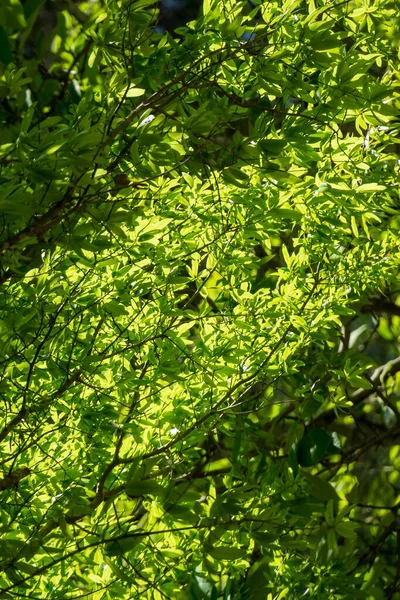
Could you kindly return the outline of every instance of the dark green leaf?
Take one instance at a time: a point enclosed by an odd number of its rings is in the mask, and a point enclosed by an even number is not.
[[[4,28],[0,24],[0,61],[7,65],[12,61],[12,53],[11,48],[7,34]]]
[[[312,475],[307,472],[303,472],[303,475],[308,481],[311,484],[310,493],[317,498],[328,501],[329,500],[338,500],[339,496],[333,486],[327,481],[320,476]]]
[[[305,467],[312,466],[320,462],[332,442],[332,438],[325,430],[316,428],[306,434],[300,441],[297,448],[297,457],[299,465]]]

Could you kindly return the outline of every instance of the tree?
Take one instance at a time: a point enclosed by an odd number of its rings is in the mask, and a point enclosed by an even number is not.
[[[0,279],[1,508],[0,598],[181,599],[400,598],[399,309],[399,17],[395,2],[291,0],[257,3],[205,0],[202,14],[175,35],[157,33],[157,8],[150,0],[103,0],[96,2],[9,0],[0,9],[1,186]]]

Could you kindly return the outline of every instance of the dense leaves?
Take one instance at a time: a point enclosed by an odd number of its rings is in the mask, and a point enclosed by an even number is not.
[[[0,597],[67,599],[77,598],[266,599],[400,598],[399,359],[400,311],[399,287],[399,17],[396,2],[276,0],[272,2],[205,1],[200,16],[174,35],[157,28],[158,7],[149,0],[100,0],[96,2],[9,0],[0,7],[0,205],[1,479]]]

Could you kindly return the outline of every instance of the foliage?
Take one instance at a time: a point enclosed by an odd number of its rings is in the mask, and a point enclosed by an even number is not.
[[[1,229],[0,316],[1,363],[0,598],[70,599],[75,598],[269,599],[400,598],[399,529],[400,488],[399,385],[400,298],[397,285],[399,248],[399,18],[395,2],[276,0],[262,3],[204,0],[203,15],[173,36],[156,32],[157,10],[150,0],[106,0],[79,3],[8,0],[0,8]]]

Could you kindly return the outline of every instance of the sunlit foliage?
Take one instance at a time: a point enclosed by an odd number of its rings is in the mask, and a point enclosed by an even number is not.
[[[400,599],[400,509],[399,287],[399,12],[395,2],[297,0],[254,2],[205,0],[201,16],[173,35],[157,31],[157,7],[148,0],[101,0],[81,3],[5,0],[0,9],[0,344],[0,463],[0,598],[127,600],[139,598],[183,600]]]

